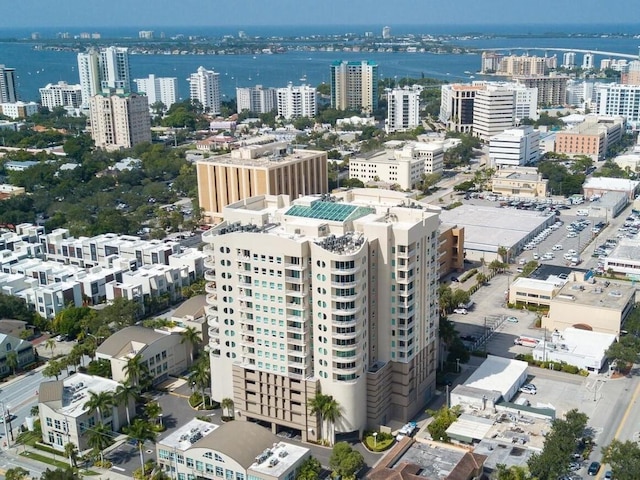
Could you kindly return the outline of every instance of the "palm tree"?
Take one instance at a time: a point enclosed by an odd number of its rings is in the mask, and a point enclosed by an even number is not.
[[[139,394],[139,388],[136,386],[128,383],[118,385],[115,391],[114,398],[117,404],[124,404],[126,408],[127,425],[131,423],[129,407],[131,400],[136,400]]]
[[[319,439],[322,440],[323,438],[323,431],[324,415],[325,407],[328,401],[329,397],[325,395],[320,392],[318,392],[309,402],[310,411],[311,415],[315,415],[320,418],[319,427]]]
[[[180,334],[182,338],[180,343],[187,343],[189,347],[190,363],[193,364],[194,356],[194,352],[200,344],[201,340],[200,333],[193,327],[186,327]]]
[[[60,374],[62,369],[60,362],[55,360],[50,360],[42,371],[42,375],[47,378],[54,377],[58,380]]]
[[[144,475],[144,467],[143,446],[146,440],[155,441],[156,435],[148,422],[137,417],[131,425],[127,426],[124,430],[130,440],[134,440],[137,444],[139,450],[142,472]]]
[[[100,423],[91,428],[86,431],[88,444],[92,449],[95,454],[99,454],[102,463],[104,463],[103,451],[113,443],[112,433],[110,428],[104,424]]]
[[[202,359],[196,362],[193,366],[191,370],[192,373],[190,378],[196,387],[200,388],[203,403],[205,403],[205,388],[210,385],[211,380],[210,369],[210,364],[207,357],[202,357]]]
[[[130,358],[129,358],[124,368],[128,383],[130,383],[133,385],[140,385],[140,379],[143,374],[147,373],[147,367],[143,360],[142,356],[139,354],[137,354]]]
[[[328,396],[328,400],[324,406],[323,416],[325,420],[331,428],[331,434],[329,442],[331,446],[333,445],[335,434],[335,424],[342,416],[342,409],[338,402],[332,396]]]
[[[509,251],[506,247],[502,246],[501,246],[497,249],[497,253],[501,258],[502,263],[508,263],[508,255]]]
[[[221,402],[221,407],[225,412],[225,409],[227,413],[227,417],[232,418],[234,417],[233,412],[234,408],[234,404],[233,399],[226,397],[228,398],[223,398]]]
[[[100,424],[104,423],[102,413],[114,405],[114,400],[113,395],[109,392],[105,391],[97,392],[89,391],[89,398],[85,404],[84,403],[84,408],[88,409],[88,413],[91,414],[95,411],[97,411]]]
[[[48,338],[50,339],[47,339],[44,346],[45,346],[45,349],[50,349],[51,351],[51,355],[52,357],[56,346],[56,341],[52,338]]]
[[[6,358],[6,363],[7,367],[11,369],[13,375],[15,375],[15,371],[19,364],[18,360],[18,356],[16,352],[15,351],[11,351],[7,353]]]
[[[72,468],[76,466],[77,466],[78,449],[77,448],[75,444],[71,442],[69,442],[64,445],[64,449],[65,455],[69,459],[70,465],[68,465]]]
[[[149,421],[151,421],[155,424],[162,413],[162,408],[158,402],[154,401],[146,404],[145,407],[145,413]]]

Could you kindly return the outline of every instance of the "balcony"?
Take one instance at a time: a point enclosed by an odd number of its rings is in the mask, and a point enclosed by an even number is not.
[[[206,296],[206,300],[208,304],[212,304],[216,302],[217,302],[217,293],[211,293],[213,294],[209,294]]]
[[[407,258],[412,257],[415,253],[416,249],[407,250],[403,252],[402,252],[398,249],[396,252],[397,259],[398,258]]]
[[[210,269],[215,269],[216,265],[215,258],[214,260],[213,256],[207,256],[204,260],[204,267]]]
[[[205,292],[208,293],[216,293],[217,291],[216,286],[216,282],[207,282],[205,286]]]
[[[339,282],[332,280],[330,285],[334,288],[349,288],[353,287],[354,288],[359,286],[359,285],[358,281]]]
[[[300,289],[302,290],[287,290],[286,293],[287,296],[292,296],[300,298],[306,297],[308,295],[308,291],[304,289]]]
[[[285,281],[290,283],[297,284],[303,283],[304,279],[304,277],[303,276],[297,277],[285,276]]]
[[[218,318],[217,316],[212,316],[208,318],[208,325],[211,327],[219,327],[219,323]]]
[[[210,327],[208,330],[209,336],[210,338],[219,336],[219,328],[217,327]]]
[[[218,314],[218,309],[217,305],[207,305],[209,306],[205,306],[205,313],[207,316],[208,317],[216,317]]]
[[[342,365],[334,362],[333,367],[333,368],[335,372],[333,373],[344,375],[353,374],[357,374],[360,369],[358,365],[345,367],[343,368],[339,366]]]
[[[205,270],[204,275],[206,281],[215,281],[216,279],[216,273],[215,269],[207,269],[209,270]]]
[[[308,342],[304,335],[300,335],[302,338],[287,337],[287,341],[289,344],[302,346],[306,346]]]
[[[285,268],[287,269],[301,271],[306,269],[307,268],[307,264],[299,264],[289,263],[285,263]]]
[[[339,321],[334,319],[333,321],[332,319],[332,325],[335,327],[340,327],[344,328],[351,327],[356,327],[358,322],[358,319],[351,320],[347,321]]]
[[[354,340],[348,344],[341,345],[334,343],[332,343],[331,348],[340,351],[352,350],[357,346],[357,342],[356,339],[352,339]]]

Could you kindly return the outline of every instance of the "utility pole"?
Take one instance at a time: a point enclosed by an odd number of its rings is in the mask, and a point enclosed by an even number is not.
[[[6,441],[4,443],[4,447],[8,449],[11,445],[8,428],[7,425],[7,416],[5,408],[5,403],[2,401],[0,401],[1,411],[4,428],[5,437]]]

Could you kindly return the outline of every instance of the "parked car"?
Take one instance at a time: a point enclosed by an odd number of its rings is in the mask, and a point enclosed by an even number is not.
[[[605,472],[604,479],[608,480],[613,479],[612,471],[610,470],[609,470]]]
[[[587,472],[589,476],[596,476],[599,471],[601,466],[599,462],[595,461],[589,465]]]
[[[532,384],[525,384],[518,390],[522,393],[525,393],[533,395],[537,395],[537,388]]]
[[[457,308],[452,311],[456,314],[467,315],[468,311],[464,308]]]

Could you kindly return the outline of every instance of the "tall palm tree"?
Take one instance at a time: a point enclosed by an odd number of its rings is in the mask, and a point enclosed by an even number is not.
[[[319,440],[323,440],[323,431],[324,415],[325,407],[328,401],[329,396],[325,395],[318,391],[315,396],[310,399],[308,406],[309,406],[311,415],[315,415],[319,417],[320,420],[319,425]]]
[[[131,425],[127,426],[124,430],[130,440],[134,440],[137,444],[139,450],[142,473],[144,473],[144,467],[143,446],[146,440],[155,441],[156,437],[156,434],[149,423],[143,419],[137,418]]]
[[[103,451],[113,443],[112,433],[109,427],[100,423],[85,431],[88,436],[87,442],[95,454],[100,454],[101,462],[104,463]]]
[[[50,378],[55,376],[56,380],[58,380],[60,374],[62,369],[60,362],[55,360],[50,360],[42,371],[42,376]]]
[[[207,357],[202,357],[202,359],[196,362],[193,366],[191,370],[192,373],[190,378],[200,390],[201,392],[203,403],[205,402],[205,388],[209,386],[211,381],[210,364]]]
[[[52,357],[56,346],[56,341],[52,338],[48,338],[50,339],[47,339],[44,346],[45,346],[45,349],[47,349],[51,350],[51,355]]]
[[[139,388],[136,386],[129,383],[119,384],[115,391],[114,399],[117,404],[124,404],[126,408],[127,425],[131,423],[129,407],[131,400],[136,400],[139,394]]]
[[[187,327],[180,333],[181,337],[181,343],[187,343],[189,348],[190,359],[190,363],[193,364],[194,358],[194,352],[200,345],[201,340],[200,333],[193,327]]]
[[[139,354],[137,354],[130,358],[129,358],[124,368],[128,383],[130,383],[137,386],[140,385],[141,376],[148,372],[147,367],[143,360],[142,356]]]
[[[328,396],[328,400],[324,406],[323,416],[328,425],[327,431],[330,432],[330,437],[329,442],[332,446],[334,442],[335,432],[335,424],[342,416],[342,409],[338,402],[332,396]]]
[[[99,419],[99,423],[102,424],[103,422],[103,412],[105,412],[114,405],[114,399],[111,393],[106,391],[98,392],[89,391],[89,398],[85,404],[84,403],[84,408],[88,409],[88,413],[91,414],[95,411],[97,411]]]

